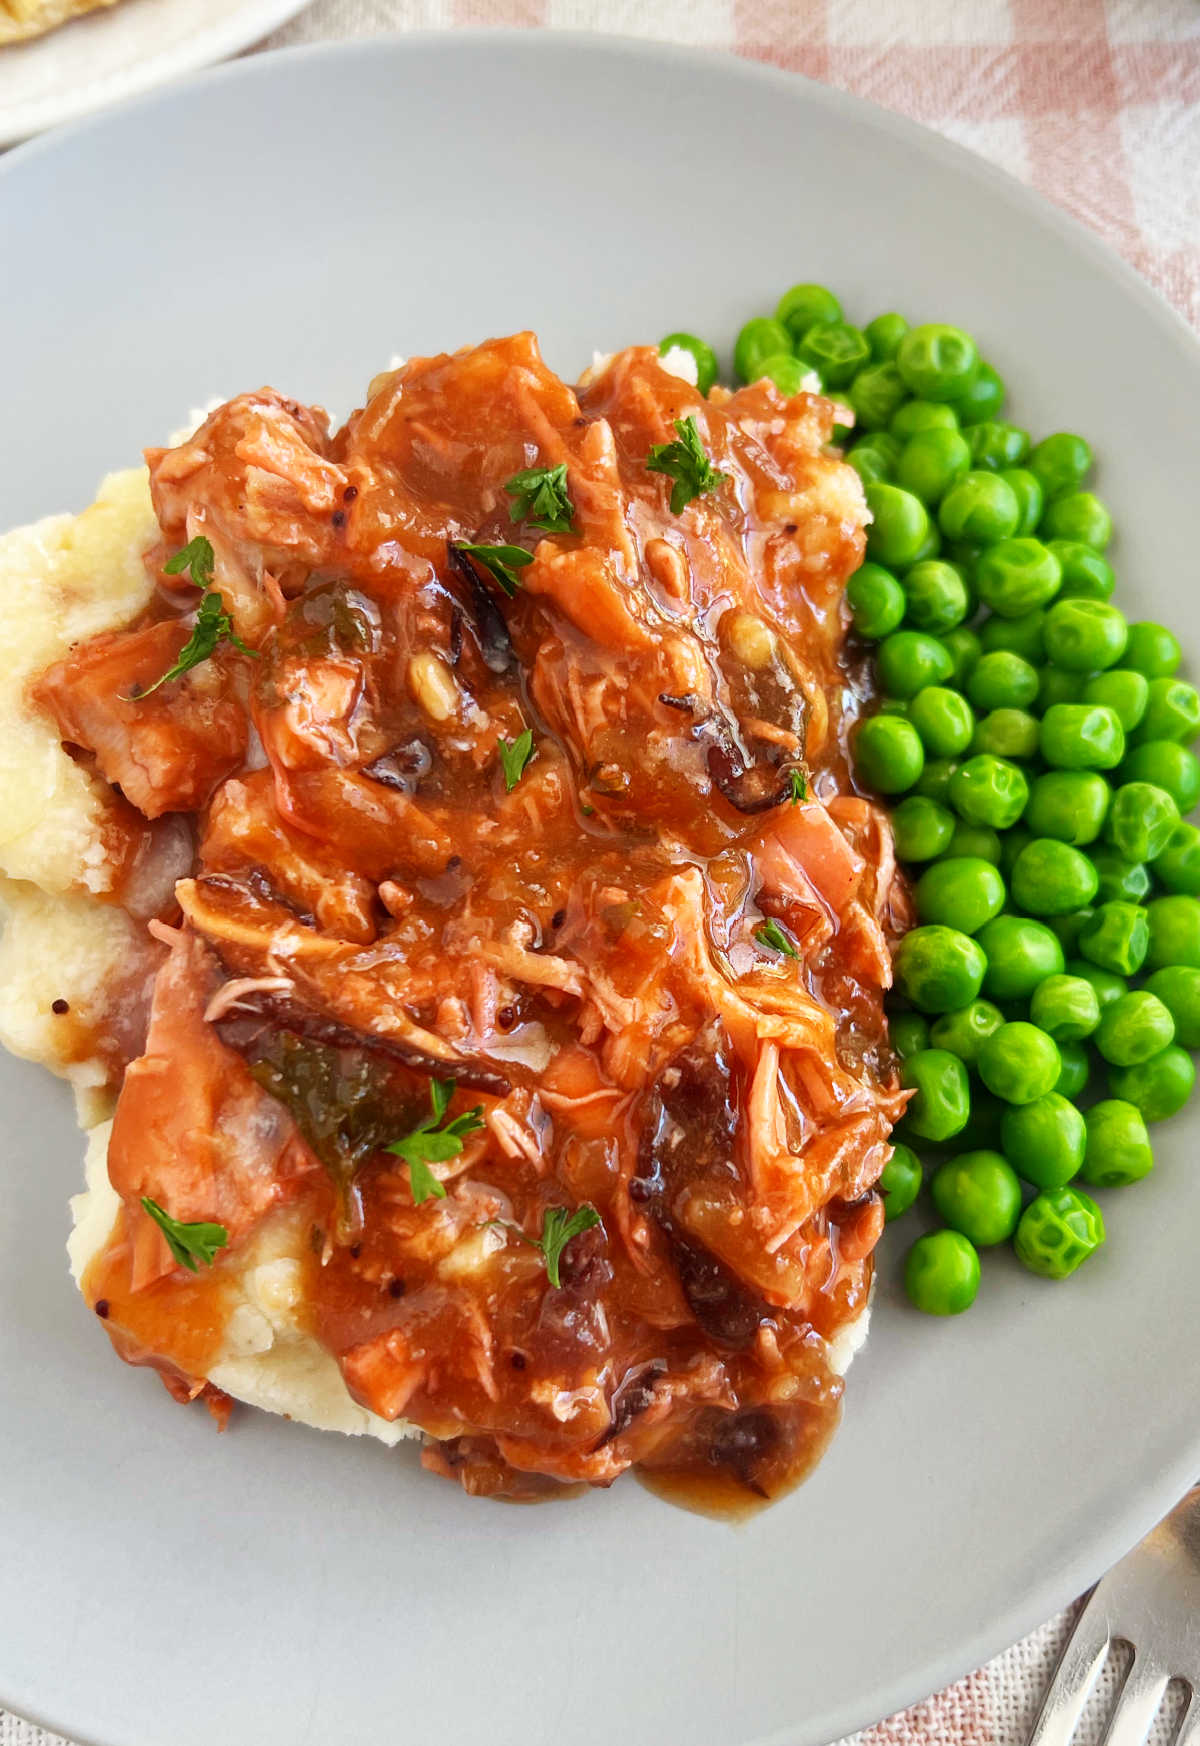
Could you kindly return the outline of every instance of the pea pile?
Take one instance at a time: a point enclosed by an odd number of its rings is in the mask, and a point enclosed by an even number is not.
[[[1155,1162],[1147,1126],[1176,1114],[1192,1092],[1200,1032],[1200,831],[1182,818],[1200,801],[1200,763],[1188,746],[1200,733],[1200,693],[1177,676],[1182,651],[1171,631],[1154,622],[1129,623],[1112,603],[1111,514],[1086,486],[1093,454],[1083,437],[1062,431],[1039,440],[1000,418],[1006,387],[966,331],[885,313],[858,329],[828,288],[802,283],[783,294],[774,316],[751,319],[736,338],[735,369],[745,382],[768,376],[786,393],[799,392],[810,372],[855,414],[853,428],[840,427],[872,513],[866,559],[846,590],[856,634],[874,644],[879,710],[859,724],[852,749],[859,782],[891,803],[897,852],[913,883],[917,923],[898,944],[889,1029],[912,1097],[881,1180],[889,1223],[911,1208],[924,1186],[942,1227],[916,1239],[906,1259],[906,1292],[919,1309],[942,1316],[968,1309],[980,1288],[980,1249],[1011,1241],[1021,1263],[1044,1278],[1067,1278],[1106,1240],[1103,1215],[1087,1188],[1113,1189],[1145,1178]],[[685,333],[662,342],[691,351],[705,393],[718,369],[709,346]]]

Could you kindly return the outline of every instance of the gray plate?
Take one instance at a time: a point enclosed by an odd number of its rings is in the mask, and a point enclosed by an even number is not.
[[[1111,1243],[1069,1286],[1043,1284],[996,1256],[974,1312],[945,1326],[905,1311],[895,1286],[900,1241],[887,1240],[873,1338],[852,1374],[844,1429],[812,1482],[739,1530],[670,1510],[632,1484],[556,1507],[520,1511],[474,1502],[417,1471],[414,1459],[243,1414],[224,1438],[113,1358],[67,1283],[62,1248],[80,1155],[63,1096],[33,1069],[4,1060],[0,1074],[7,1137],[0,1284],[0,1697],[14,1708],[102,1746],[303,1746],[304,1741],[453,1740],[464,1746],[648,1746],[818,1743],[936,1688],[1032,1627],[1124,1551],[1196,1476],[1200,1445],[1200,1187],[1195,1113],[1161,1132],[1156,1176],[1109,1199]],[[1038,199],[930,133],[832,91],[744,63],[606,40],[518,34],[375,41],[244,61],[16,153],[0,167],[1,526],[87,501],[102,470],[127,462],[202,399],[268,381],[344,410],[393,350],[416,354],[531,325],[560,369],[683,324],[723,342],[798,277],[833,283],[860,318],[887,307],[968,324],[1009,382],[1023,424],[1089,432],[1119,525],[1122,599],[1197,640],[1195,410],[1200,401],[1200,352],[1182,327],[1127,269]]]

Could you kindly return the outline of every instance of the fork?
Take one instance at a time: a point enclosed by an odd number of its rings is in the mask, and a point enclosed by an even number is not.
[[[1029,1740],[1029,1746],[1068,1746],[1114,1640],[1125,1641],[1133,1651],[1133,1660],[1104,1734],[1104,1746],[1143,1746],[1171,1679],[1181,1680],[1190,1687],[1190,1698],[1174,1746],[1200,1746],[1200,1485],[1096,1586],[1068,1641]]]

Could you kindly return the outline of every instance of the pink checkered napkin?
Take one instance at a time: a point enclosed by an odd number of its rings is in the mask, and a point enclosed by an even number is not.
[[[1200,329],[1200,0],[653,0],[409,0],[318,0],[265,46],[452,25],[579,28],[645,36],[737,52],[801,72],[908,114],[994,161],[1092,226]],[[1064,1614],[969,1678],[837,1746],[1022,1746],[1071,1621]],[[0,1712],[0,1746],[68,1746],[57,1738]],[[1166,1746],[1175,1729],[1168,1711],[1150,1736],[1150,1746]],[[1081,1734],[1080,1746],[1100,1746],[1099,1706]]]

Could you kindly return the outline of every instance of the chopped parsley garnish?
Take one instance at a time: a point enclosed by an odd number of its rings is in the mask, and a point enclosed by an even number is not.
[[[163,564],[164,574],[175,575],[188,571],[192,582],[203,590],[211,587],[214,571],[214,554],[211,542],[204,536],[200,535],[195,537]]]
[[[465,1138],[483,1128],[482,1106],[477,1106],[441,1126],[455,1089],[455,1081],[432,1079],[430,1086],[431,1115],[408,1134],[384,1148],[403,1159],[409,1165],[409,1178],[414,1204],[419,1206],[430,1198],[446,1198],[446,1189],[427,1166],[433,1161],[447,1161],[462,1152]]]
[[[236,633],[220,592],[211,588],[214,558],[212,544],[203,536],[197,536],[163,565],[164,573],[175,575],[187,569],[193,582],[204,589],[199,602],[195,626],[174,665],[147,687],[136,687],[125,700],[136,701],[149,695],[165,684],[178,678],[210,657],[220,642],[228,641],[243,654],[259,659],[259,652],[248,647]]]
[[[520,584],[520,577],[516,572],[532,563],[534,555],[523,547],[503,544],[499,545],[460,543],[454,549],[470,557],[490,575],[509,597],[515,596]]]
[[[566,463],[554,467],[532,467],[516,473],[505,485],[503,490],[515,500],[510,506],[510,517],[515,522],[522,521],[550,532],[570,532],[575,511],[568,492]]]
[[[789,772],[790,803],[794,805],[807,796],[807,785],[805,777],[801,771],[793,767]]]
[[[754,931],[754,938],[760,945],[798,960],[800,954],[793,941],[774,919],[769,919]]]
[[[646,466],[649,471],[666,474],[675,481],[671,492],[670,507],[673,514],[678,514],[693,498],[713,492],[728,480],[728,475],[714,468],[703,447],[695,417],[691,415],[673,422],[679,441],[651,446]]]
[[[504,776],[506,792],[511,792],[516,786],[533,755],[533,731],[527,727],[513,742],[501,739],[498,746]]]
[[[228,1244],[228,1231],[223,1225],[204,1221],[188,1223],[176,1221],[152,1198],[143,1195],[141,1202],[144,1211],[160,1228],[175,1261],[193,1273],[198,1272],[198,1262],[211,1267],[218,1251]]]
[[[601,1224],[600,1216],[594,1207],[586,1203],[571,1212],[560,1206],[549,1207],[544,1211],[541,1235],[536,1239],[528,1236],[517,1226],[504,1221],[490,1221],[510,1231],[522,1241],[542,1252],[546,1273],[550,1284],[556,1288],[561,1285],[560,1260],[564,1249],[576,1235]]]

